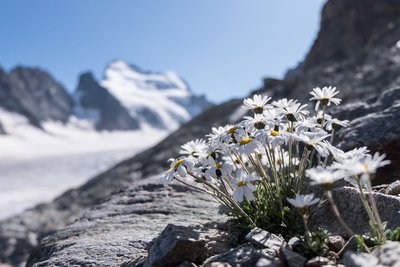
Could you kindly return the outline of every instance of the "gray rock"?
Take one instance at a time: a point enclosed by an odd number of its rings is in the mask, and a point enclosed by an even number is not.
[[[343,261],[346,267],[362,267],[366,266],[389,267],[400,267],[400,242],[389,242],[384,245],[375,249],[371,254],[362,253],[358,253],[349,251],[344,254]]]
[[[396,195],[396,196],[400,195],[400,180],[398,180],[392,183],[386,188],[385,193],[389,195]]]
[[[342,248],[338,253],[338,254],[341,258],[345,253],[349,251],[353,251],[353,252],[357,250],[358,244],[356,238],[355,240],[355,236],[351,236],[349,240],[346,242]]]
[[[176,266],[186,261],[198,264],[202,263],[207,258],[216,254],[226,252],[231,248],[229,244],[229,234],[225,231],[213,227],[207,226],[188,226],[190,227],[172,225],[170,224],[164,229],[154,242],[149,250],[148,255],[144,263],[144,267],[150,266],[159,267]]]
[[[177,267],[197,267],[197,265],[193,263],[188,261],[184,261],[183,263],[179,264],[179,266]]]
[[[400,10],[397,2],[388,0],[382,1],[366,0],[368,1],[328,1],[324,6],[322,11],[321,28],[317,38],[305,61],[305,69],[310,68],[332,59],[345,59],[355,55],[363,48],[374,42],[376,38],[390,22],[395,21],[400,15]]]
[[[268,232],[259,228],[254,228],[245,236],[246,240],[252,243],[257,246],[268,248],[272,249],[278,252],[280,248],[284,242],[283,238],[274,234]]]
[[[313,258],[309,260],[308,260],[305,266],[308,267],[320,267],[328,265],[330,261],[329,259],[325,257],[318,256]]]
[[[267,249],[260,249],[256,248],[252,245],[249,242],[238,247],[234,248],[229,251],[209,258],[203,263],[202,267],[209,267],[213,266],[217,263],[223,262],[228,264],[233,267],[252,267],[256,265],[258,261],[262,258],[273,260],[275,256],[275,252]]]
[[[303,267],[307,260],[306,258],[299,254],[286,247],[282,246],[280,252],[280,258],[285,264],[285,266],[292,267]]]
[[[357,253],[349,251],[345,253],[342,261],[346,267],[363,267],[368,266],[383,267],[383,266],[379,264],[379,259],[374,256],[370,254],[362,253]]]
[[[282,267],[284,266],[282,262],[281,262],[279,258],[273,259],[273,260],[265,258],[260,258],[262,259],[259,259],[255,266],[256,267]]]
[[[334,236],[329,236],[328,239],[328,246],[331,251],[338,252],[342,249],[346,242],[345,241],[342,236],[336,235]]]
[[[169,224],[161,233],[160,236],[156,239],[148,253],[148,255],[144,264],[144,267],[171,267],[179,265],[184,261],[188,261],[199,264],[203,262],[207,257],[206,241],[199,238],[199,234],[192,230],[185,227],[181,227]]]
[[[296,251],[299,246],[301,245],[301,241],[300,238],[296,237],[292,237],[288,242],[288,246],[294,251]]]
[[[361,202],[357,189],[350,187],[344,187],[340,188],[337,188],[332,191],[335,202],[343,218],[355,233],[363,234],[369,232],[368,217]],[[338,222],[332,211],[331,207],[327,200],[315,210],[310,218],[310,224],[313,229],[320,227],[324,228],[334,235],[347,236],[349,235]],[[397,227],[400,220],[400,215],[398,212],[400,209],[400,198],[379,193],[374,193],[374,197],[377,203],[377,205],[382,221],[387,222],[387,227],[391,229]]]
[[[210,267],[231,267],[231,265],[225,262],[213,262],[208,265]]]
[[[400,127],[398,127],[398,119],[400,115],[400,100],[394,101],[391,106],[353,120],[350,125],[339,132],[339,139],[342,140],[338,145],[344,150],[349,150],[358,147],[366,146],[373,152],[378,151],[386,153],[387,159],[391,160],[391,164],[383,168],[379,169],[377,174],[373,182],[377,184],[394,182],[390,179],[397,176],[399,171],[397,166],[400,164],[400,159],[398,156],[398,152],[400,148]],[[400,92],[400,87],[394,89]]]
[[[379,263],[384,266],[394,266],[399,267],[400,265],[400,242],[391,242],[389,241],[384,245],[375,249],[372,253],[372,255],[379,259]]]
[[[210,198],[202,193],[195,192],[177,184],[167,187],[150,183],[129,188],[115,195],[105,202],[94,207],[87,212],[77,221],[65,228],[43,239],[38,249],[32,253],[26,266],[63,266],[68,265],[91,266],[114,266],[124,264],[124,266],[134,266],[145,259],[147,255],[147,248],[154,238],[170,223],[183,226],[196,223],[223,222],[226,218],[218,213],[219,205]]]

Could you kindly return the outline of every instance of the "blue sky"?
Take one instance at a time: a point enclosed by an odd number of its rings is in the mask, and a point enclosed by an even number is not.
[[[75,90],[79,73],[90,69],[99,80],[107,63],[116,59],[121,59],[134,64],[145,70],[159,71],[174,70],[190,84],[194,92],[205,94],[216,103],[233,97],[243,97],[250,91],[260,86],[262,77],[282,77],[288,68],[293,67],[304,58],[318,32],[320,11],[324,0],[171,0],[37,0],[33,1],[17,0],[0,0],[0,26],[0,65],[8,71],[16,65],[37,66],[48,71],[69,90]]]

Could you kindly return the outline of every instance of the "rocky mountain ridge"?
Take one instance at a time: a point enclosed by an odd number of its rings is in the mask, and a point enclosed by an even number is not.
[[[18,113],[28,118],[31,124],[40,127],[41,122],[48,120],[53,120],[60,121],[64,123],[68,121],[68,119],[72,112],[73,105],[73,101],[71,97],[66,91],[62,85],[58,83],[46,72],[36,68],[31,68],[17,67],[7,74],[2,70],[0,70],[0,106],[9,111]]]
[[[103,81],[96,81],[92,74],[85,73],[81,75],[75,92],[71,94],[47,72],[37,68],[23,67],[17,67],[8,73],[0,68],[0,108],[26,117],[31,125],[40,128],[46,121],[58,121],[66,125],[74,117],[92,123],[94,128],[107,131],[122,130],[136,130],[145,126],[172,131],[186,121],[211,105],[204,96],[197,96],[192,93],[187,85],[179,76],[172,72],[160,73],[144,72],[120,60],[109,64],[105,71],[105,77]],[[135,88],[131,86],[132,83],[141,85],[144,93],[152,92],[151,97],[144,101],[135,94]],[[119,97],[118,92],[124,92],[131,95],[137,101],[127,108],[124,97]],[[155,107],[153,103],[161,100],[166,104],[161,110],[159,106]],[[166,95],[166,91],[183,92],[183,93]],[[167,121],[159,114],[171,114]],[[2,125],[3,133],[7,133],[7,125]],[[173,105],[175,109],[166,109]],[[123,66],[123,68],[116,69],[116,66]],[[138,112],[131,112],[135,108]],[[118,79],[110,79],[110,75],[114,78]]]

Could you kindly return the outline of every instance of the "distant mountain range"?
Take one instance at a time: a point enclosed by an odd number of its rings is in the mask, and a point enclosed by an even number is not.
[[[71,94],[48,73],[38,68],[17,67],[7,73],[0,68],[0,112],[12,113],[26,118],[27,122],[32,126],[43,129],[43,125],[47,122],[59,122],[66,125],[79,121],[79,125],[83,125],[96,131],[106,130],[111,131],[139,130],[146,127],[171,131],[176,129],[182,124],[212,105],[204,96],[196,96],[190,90],[188,85],[175,72],[158,73],[146,72],[123,61],[115,61],[108,65],[102,81],[97,81],[90,72],[84,73],[80,76],[78,85],[75,91]],[[13,129],[6,120],[2,120],[0,115],[0,133],[13,135]]]

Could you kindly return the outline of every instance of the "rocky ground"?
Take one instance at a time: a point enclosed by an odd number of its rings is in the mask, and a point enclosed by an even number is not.
[[[148,246],[168,224],[172,224],[176,227],[196,224],[201,225],[209,223],[215,227],[226,220],[225,216],[218,213],[220,207],[206,195],[192,191],[185,187],[178,185],[167,187],[155,184],[155,179],[146,180],[137,185],[124,190],[114,195],[109,199],[84,213],[81,218],[64,229],[44,238],[39,248],[32,253],[27,262],[27,266],[66,266],[70,265],[89,266],[114,266],[124,264],[134,265],[144,259],[147,255]],[[200,229],[194,238],[200,238]],[[209,235],[218,235],[220,231],[216,231]]]
[[[61,230],[44,238],[39,246],[28,259],[27,266],[165,266],[290,266],[335,266],[339,263],[349,266],[366,266],[358,263],[372,260],[384,266],[395,266],[390,263],[400,261],[400,242],[389,243],[372,254],[357,254],[351,251],[357,247],[352,238],[346,245],[343,238],[339,236],[343,232],[326,203],[316,211],[311,219],[313,228],[323,227],[331,232],[330,243],[331,251],[323,256],[308,259],[295,252],[296,238],[288,240],[260,229],[254,229],[244,237],[241,233],[235,232],[217,202],[202,193],[196,192],[180,185],[164,186],[156,184],[154,178],[142,180],[136,185],[123,190],[102,203],[93,207],[82,215],[80,219]],[[333,191],[338,206],[348,223],[360,234],[369,231],[365,213],[356,190],[348,187],[340,187]],[[383,220],[388,222],[388,227],[392,228],[397,226],[400,219],[400,197],[377,192],[375,196]],[[399,184],[384,188],[386,190],[400,190]]]
[[[232,232],[224,216],[218,213],[218,205],[203,195],[179,186],[164,188],[153,184],[153,180],[138,181],[162,171],[168,158],[175,156],[180,145],[191,139],[200,137],[207,133],[212,126],[235,122],[243,115],[239,109],[240,100],[233,100],[209,109],[192,120],[154,147],[119,164],[110,170],[94,178],[82,187],[68,191],[55,200],[0,222],[0,261],[17,266],[28,260],[28,266],[116,266],[286,266],[317,266],[337,264],[337,254],[326,255],[322,258],[307,260],[291,249],[293,244],[288,240],[287,246],[279,237],[271,243],[255,241],[250,237],[243,238]],[[379,172],[374,184],[392,184],[376,188],[376,197],[383,218],[392,226],[398,226],[400,205],[398,185],[392,183],[399,179],[399,163],[400,126],[398,122],[400,102],[400,2],[391,0],[329,0],[323,9],[320,33],[304,63],[288,72],[284,80],[265,79],[264,86],[253,93],[267,93],[275,98],[290,97],[305,100],[310,89],[316,86],[336,85],[344,98],[344,106],[333,111],[338,118],[352,120],[349,127],[339,132],[337,141],[344,150],[366,145],[374,152],[378,150],[387,154],[393,164]],[[348,266],[395,266],[399,249],[398,243],[390,243],[368,255],[342,251],[340,264]],[[367,226],[354,189],[340,188],[333,192],[340,209],[345,211],[350,225],[362,232]],[[335,234],[343,233],[325,205],[314,217],[314,227],[322,225]],[[271,234],[262,232],[262,239],[269,240]],[[352,240],[345,248],[355,248]],[[335,254],[345,245],[337,245]]]

